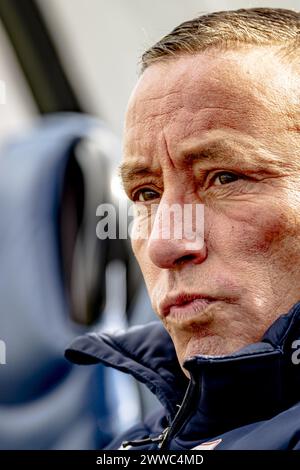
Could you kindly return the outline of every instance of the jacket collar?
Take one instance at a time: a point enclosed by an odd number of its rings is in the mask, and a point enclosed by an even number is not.
[[[223,356],[196,356],[188,360],[184,365],[190,372],[194,385],[189,395],[188,412],[190,419],[185,419],[181,427],[181,438],[190,440],[194,431],[197,435],[197,439],[214,436],[239,426],[273,416],[299,400],[300,396],[300,368],[292,360],[292,356],[295,351],[293,342],[300,337],[300,301],[285,315],[280,316],[267,331],[260,342],[252,344],[231,355]],[[169,419],[173,418],[177,410],[177,405],[181,403],[188,383],[178,363],[174,347],[168,334],[159,322],[152,322],[145,326],[133,327],[128,330],[111,335],[100,333],[91,333],[75,339],[66,352],[67,359],[79,364],[102,363],[132,375],[138,380],[146,384],[158,398],[166,409]]]
[[[155,394],[162,404],[171,418],[178,410],[177,406],[181,403],[188,384],[188,380],[180,368],[171,338],[159,321],[153,321],[144,326],[136,326],[123,331],[119,331],[113,334],[99,333],[89,333],[75,339],[68,348],[65,353],[66,358],[75,364],[95,364],[99,362],[131,375],[144,384]]]

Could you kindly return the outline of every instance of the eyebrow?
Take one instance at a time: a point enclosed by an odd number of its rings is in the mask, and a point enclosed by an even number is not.
[[[119,167],[119,176],[121,180],[124,190],[128,193],[130,186],[134,184],[134,182],[151,177],[162,178],[162,170],[159,168],[155,168],[146,165],[138,161],[123,162]],[[190,151],[187,155],[185,155],[180,159],[180,163],[190,165],[195,162],[200,161],[204,159],[209,160],[224,160],[224,158],[218,158],[211,152],[205,151],[191,153]]]
[[[133,179],[145,177],[152,175],[158,176],[158,177],[162,175],[162,172],[160,168],[155,168],[146,165],[137,160],[130,162],[123,162],[119,167],[119,175],[124,185],[129,184]],[[180,160],[181,164],[191,164],[196,161],[204,159],[211,160],[216,157],[215,152],[206,149],[206,151],[202,150],[200,151],[195,149],[187,152]]]
[[[152,175],[161,176],[162,173],[160,169],[154,169],[139,162],[123,162],[119,167],[119,174],[124,186],[130,183],[135,179],[145,177]]]
[[[188,145],[184,144],[181,150],[180,164],[192,164],[199,161],[229,161],[229,160],[237,162],[237,158],[242,163],[240,158],[242,152],[245,157],[245,150],[250,151],[252,163],[256,163],[258,167],[262,167],[263,158],[258,153],[259,144],[251,138],[237,138],[237,136],[229,136],[215,139],[210,139],[200,142],[194,139]],[[136,159],[135,161],[127,162],[122,163],[119,168],[119,173],[123,183],[124,187],[131,184],[133,180],[149,176],[161,176],[162,173],[160,168],[155,168],[146,165]]]

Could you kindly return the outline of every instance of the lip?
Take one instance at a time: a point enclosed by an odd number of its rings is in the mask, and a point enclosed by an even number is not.
[[[166,317],[168,316],[181,317],[182,319],[199,314],[209,305],[219,299],[205,294],[193,293],[190,294],[186,293],[181,293],[175,296],[167,296],[161,305],[159,309],[161,316]]]

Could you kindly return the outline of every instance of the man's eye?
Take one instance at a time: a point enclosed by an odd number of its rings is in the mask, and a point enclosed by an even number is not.
[[[241,176],[234,173],[228,172],[220,172],[214,176],[213,181],[215,185],[223,185],[231,183],[241,178]]]
[[[134,201],[141,202],[148,202],[157,199],[159,196],[159,194],[155,191],[149,188],[144,188],[137,191],[134,196]]]

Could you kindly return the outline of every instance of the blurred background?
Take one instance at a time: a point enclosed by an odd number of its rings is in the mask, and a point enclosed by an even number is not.
[[[102,203],[118,204],[126,199],[117,179],[117,169],[121,156],[122,125],[127,101],[137,78],[139,58],[143,51],[178,24],[197,15],[215,10],[264,6],[299,9],[299,0],[277,1],[113,0],[0,0],[0,294],[0,339],[6,343],[5,355],[0,362],[0,449],[102,449],[115,434],[123,431],[160,404],[149,392],[121,373],[105,369],[101,366],[83,367],[72,366],[63,357],[64,349],[74,337],[85,332],[97,330],[109,331],[151,321],[154,317],[139,268],[133,258],[128,240],[101,240],[96,237],[97,206]]]

